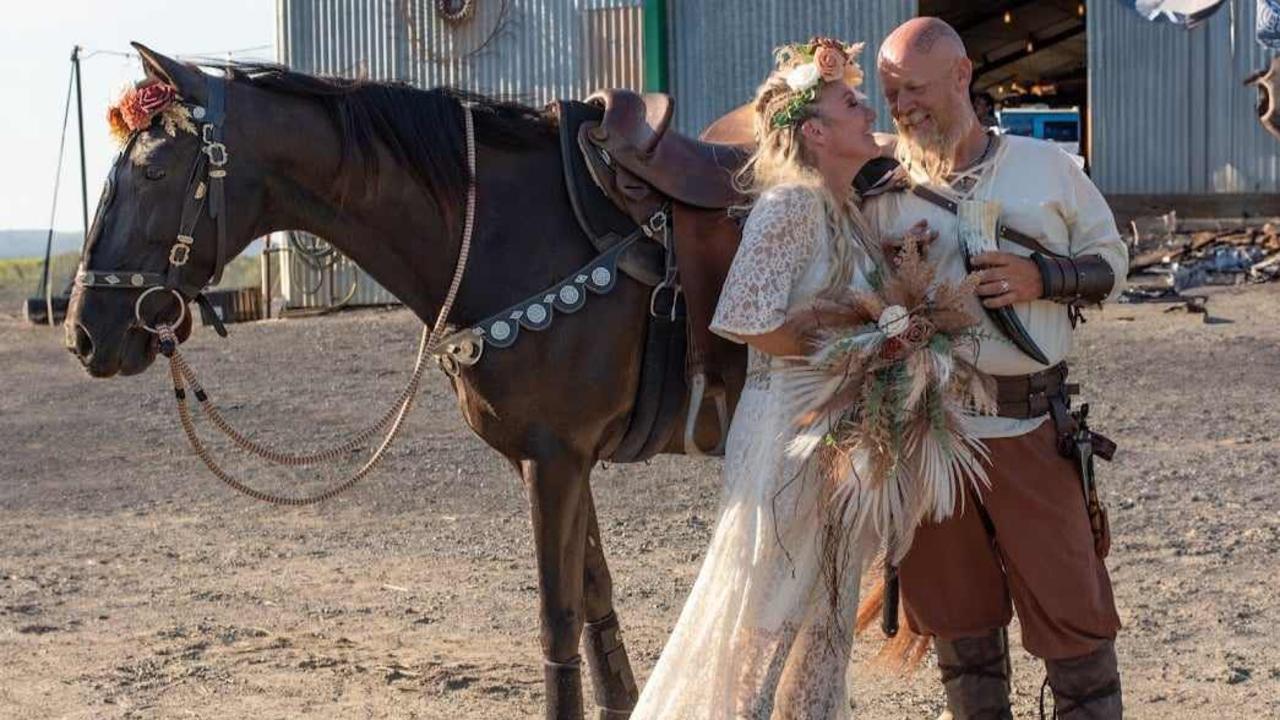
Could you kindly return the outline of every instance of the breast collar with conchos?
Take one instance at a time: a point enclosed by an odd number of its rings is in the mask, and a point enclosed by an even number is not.
[[[163,272],[149,272],[134,270],[108,270],[83,268],[76,274],[75,285],[88,289],[108,289],[143,290],[135,305],[136,320],[146,326],[141,314],[142,299],[153,292],[168,290],[184,305],[195,300],[204,307],[209,303],[202,293],[206,288],[219,282],[227,260],[226,204],[224,181],[227,175],[228,152],[223,142],[227,79],[207,76],[208,101],[205,106],[188,104],[193,118],[198,124],[202,145],[195,157],[186,189],[177,235],[168,253],[168,268]],[[183,275],[195,242],[195,228],[206,208],[216,231],[216,260],[211,276],[202,281]],[[120,170],[142,130],[132,134],[109,176],[106,190],[89,235],[96,243],[96,233],[103,214],[111,203]],[[93,246],[85,246],[82,262],[87,262]],[[225,329],[216,323],[219,334],[225,336]]]

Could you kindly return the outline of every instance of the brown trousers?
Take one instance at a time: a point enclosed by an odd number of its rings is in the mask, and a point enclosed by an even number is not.
[[[1044,659],[1064,659],[1086,655],[1115,637],[1120,625],[1106,568],[1095,552],[1078,467],[1057,453],[1053,423],[1047,419],[1038,429],[1023,436],[988,440],[990,488],[977,495],[970,487],[963,511],[941,523],[926,522],[917,531],[911,549],[899,568],[903,606],[912,631],[948,639],[977,636],[1008,624],[1015,608],[1021,624],[1023,645],[1029,653]]]

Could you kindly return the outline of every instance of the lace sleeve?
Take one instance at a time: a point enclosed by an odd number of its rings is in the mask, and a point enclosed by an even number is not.
[[[808,265],[822,221],[820,200],[811,190],[797,185],[774,189],[762,194],[751,211],[744,228],[742,240],[725,281],[710,328],[714,332],[736,342],[744,342],[743,336],[763,334],[777,329],[784,323],[791,289]]]

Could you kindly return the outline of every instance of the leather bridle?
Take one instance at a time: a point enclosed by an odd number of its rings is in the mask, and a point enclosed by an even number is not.
[[[152,334],[158,332],[142,318],[142,301],[153,292],[169,291],[179,303],[179,317],[174,326],[182,321],[188,302],[198,302],[215,323],[215,328],[222,337],[227,334],[203,293],[206,288],[219,282],[228,259],[225,181],[229,156],[223,140],[228,78],[207,76],[208,99],[205,106],[185,103],[197,124],[201,146],[194,160],[184,195],[184,200],[176,237],[168,252],[168,267],[163,273],[115,269],[109,270],[81,268],[74,282],[80,288],[110,290],[143,290],[135,303],[135,323]],[[215,226],[216,238],[215,264],[211,275],[203,281],[194,280],[185,270],[196,242],[195,228],[206,211]],[[95,241],[102,214],[113,199],[116,176],[141,132],[137,130],[130,138],[116,163],[90,237]],[[87,264],[91,247],[85,247],[84,257]]]

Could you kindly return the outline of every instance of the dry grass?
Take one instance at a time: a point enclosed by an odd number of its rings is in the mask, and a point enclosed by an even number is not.
[[[43,269],[43,258],[20,258],[16,259],[0,259],[0,314],[11,315],[19,314],[25,299],[36,295],[40,288],[40,280]],[[218,288],[260,287],[260,273],[259,258],[255,256],[241,256],[232,260],[225,270],[223,279]],[[63,293],[67,288],[75,272],[79,259],[77,253],[64,253],[52,256],[51,284],[55,295]]]

